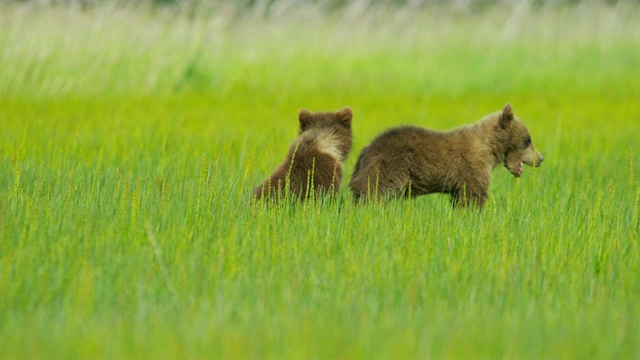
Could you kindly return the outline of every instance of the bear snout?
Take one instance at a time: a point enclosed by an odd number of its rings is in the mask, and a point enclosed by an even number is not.
[[[537,150],[535,153],[535,160],[534,162],[536,167],[539,167],[544,160],[544,158]]]
[[[522,157],[521,161],[529,166],[532,166],[539,167],[541,163],[544,159],[543,157],[537,150],[533,150],[533,151],[528,153],[528,156]]]

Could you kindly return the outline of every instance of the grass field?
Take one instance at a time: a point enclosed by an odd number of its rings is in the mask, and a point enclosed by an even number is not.
[[[640,8],[633,4],[605,5],[533,8],[500,6],[475,13],[447,8],[399,9],[350,7],[343,12],[279,7],[237,15],[228,7],[202,15],[176,15],[165,9],[99,7],[83,11],[72,8],[0,4],[0,359],[111,358],[640,358],[640,26]],[[446,130],[474,121],[508,103],[525,122],[546,162],[515,180],[502,166],[495,170],[489,200],[483,212],[451,209],[447,196],[432,195],[414,200],[355,206],[345,187],[360,149],[387,127],[408,123]],[[263,207],[250,204],[249,192],[279,164],[297,131],[297,109],[334,110],[346,105],[353,107],[354,151],[346,163],[346,176],[336,201]]]

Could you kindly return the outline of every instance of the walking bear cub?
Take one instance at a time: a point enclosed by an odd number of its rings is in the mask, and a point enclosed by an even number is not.
[[[254,195],[257,200],[267,197],[278,198],[284,196],[288,185],[290,195],[301,200],[324,194],[334,194],[338,189],[343,172],[343,164],[352,147],[352,111],[348,106],[336,112],[311,112],[305,109],[300,110],[298,117],[300,125],[299,136],[295,139],[290,147],[284,160],[265,181],[254,189]]]
[[[393,128],[381,134],[369,145],[363,149],[356,163],[355,170],[349,185],[356,199],[375,197],[379,199],[402,195],[414,197],[431,193],[449,193],[455,206],[475,205],[481,208],[487,199],[493,168],[502,163],[514,176],[519,177],[522,172],[522,163],[532,166],[539,166],[543,159],[542,155],[535,149],[527,129],[522,121],[516,117],[510,104],[506,104],[502,111],[488,116],[480,122],[462,127],[449,132],[441,132],[413,126],[408,126]]]

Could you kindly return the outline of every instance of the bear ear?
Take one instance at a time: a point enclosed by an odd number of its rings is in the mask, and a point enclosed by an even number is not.
[[[299,114],[298,116],[301,127],[304,127],[309,124],[310,120],[311,122],[312,115],[310,111],[304,108],[303,108],[299,110]]]
[[[506,128],[511,122],[514,118],[514,114],[512,106],[508,103],[504,105],[504,107],[501,114],[500,113],[500,118],[499,123],[502,128]]]
[[[352,111],[350,107],[345,107],[337,112],[336,111],[336,115],[339,121],[346,123],[351,123],[353,115]]]

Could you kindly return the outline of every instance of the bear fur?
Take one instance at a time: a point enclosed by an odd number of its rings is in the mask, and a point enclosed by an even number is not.
[[[295,139],[290,147],[284,160],[264,182],[255,188],[253,193],[256,200],[268,197],[275,199],[285,196],[288,183],[288,193],[293,197],[303,200],[323,194],[334,194],[338,189],[342,178],[344,162],[352,147],[352,134],[351,125],[353,116],[351,108],[345,107],[337,112],[311,112],[305,109],[301,109],[298,116],[300,127],[299,136]]]
[[[381,134],[369,145],[363,149],[358,159],[349,186],[356,199],[376,198],[381,199],[397,196],[414,197],[431,193],[446,193],[451,195],[453,205],[465,207],[472,204],[481,208],[487,199],[493,168],[502,163],[514,176],[519,177],[522,171],[522,163],[532,166],[539,166],[543,159],[542,155],[535,149],[527,129],[523,122],[515,116],[511,104],[506,104],[501,112],[497,112],[474,124],[461,127],[449,132],[441,132],[414,126],[408,126],[393,128]]]

